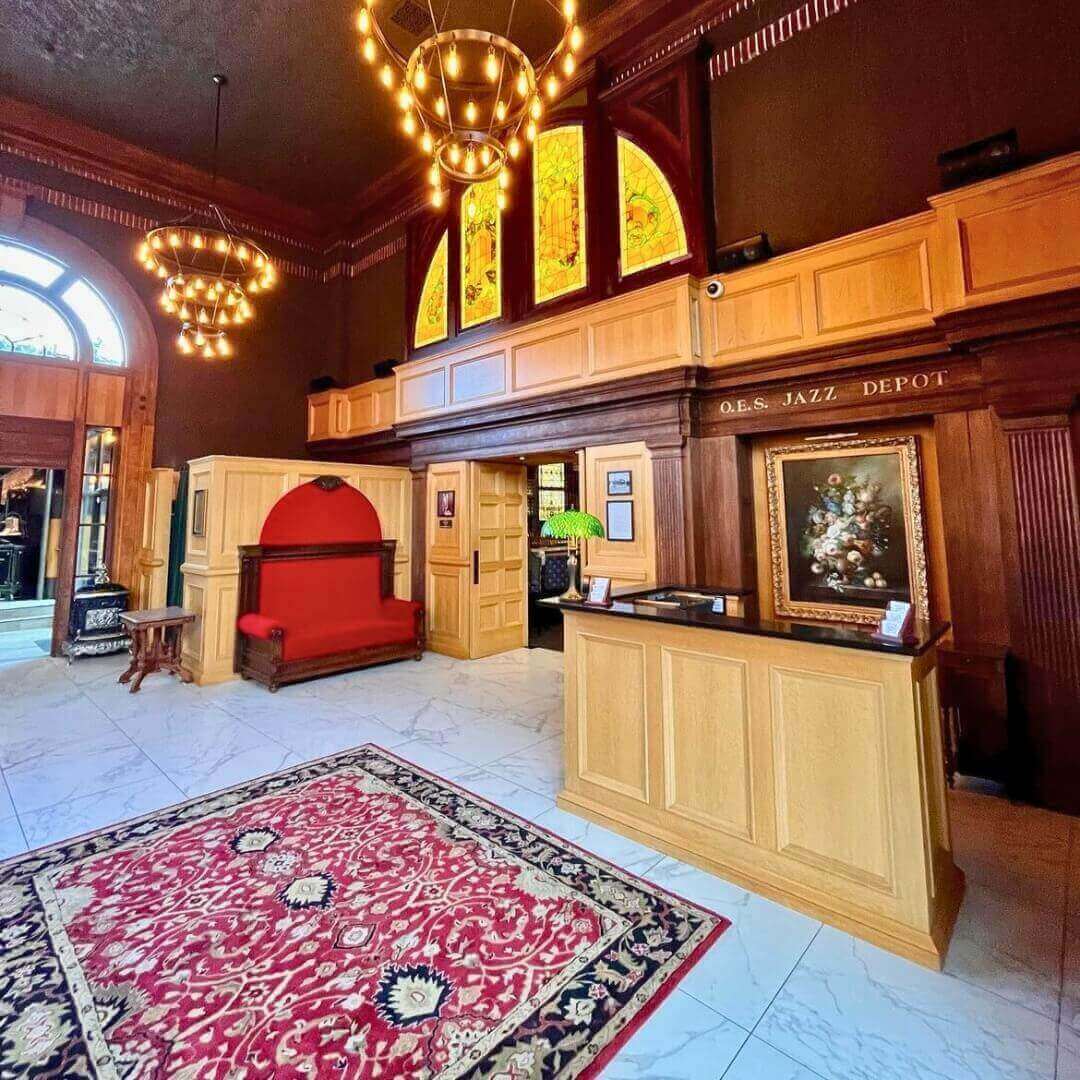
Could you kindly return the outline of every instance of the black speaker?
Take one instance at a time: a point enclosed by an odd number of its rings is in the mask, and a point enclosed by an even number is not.
[[[401,359],[388,358],[378,362],[374,366],[374,374],[376,378],[384,378],[390,376],[396,367],[401,363]]]
[[[334,376],[324,375],[311,380],[309,384],[309,393],[318,393],[335,388],[340,388],[341,384]]]
[[[943,190],[950,190],[964,185],[996,176],[1018,167],[1020,163],[1017,130],[1011,129],[966,145],[943,152],[937,158]]]
[[[763,232],[754,236],[717,248],[715,255],[717,272],[730,272],[746,266],[765,261],[773,254],[767,234]]]

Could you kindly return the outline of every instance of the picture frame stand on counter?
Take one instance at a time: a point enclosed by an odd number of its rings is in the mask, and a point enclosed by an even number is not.
[[[590,580],[588,591],[584,603],[591,606],[610,607],[612,603],[611,596],[611,578],[594,576]]]

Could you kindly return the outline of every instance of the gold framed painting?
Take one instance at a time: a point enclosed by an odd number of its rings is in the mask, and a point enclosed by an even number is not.
[[[899,436],[805,443],[766,450],[769,531],[775,613],[781,617],[877,624],[890,600],[911,602],[918,620],[929,618],[927,562],[917,436]]]

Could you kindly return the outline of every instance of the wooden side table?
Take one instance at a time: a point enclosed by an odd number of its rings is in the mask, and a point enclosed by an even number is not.
[[[185,683],[192,682],[192,675],[182,667],[180,659],[182,628],[195,620],[195,614],[180,607],[171,606],[152,610],[122,613],[119,617],[132,636],[132,659],[128,669],[117,680],[123,684],[133,680],[129,691],[136,692],[147,674],[163,670],[175,674]]]

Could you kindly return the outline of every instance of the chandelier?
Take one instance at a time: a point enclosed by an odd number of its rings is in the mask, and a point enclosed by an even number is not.
[[[179,320],[178,347],[183,354],[198,354],[209,360],[233,355],[227,332],[251,320],[255,312],[250,297],[275,286],[277,278],[275,268],[263,248],[240,236],[217,205],[210,203],[205,214],[194,213],[173,223],[149,230],[138,248],[137,257],[146,270],[161,280],[160,304],[163,312]],[[222,87],[228,82],[224,75],[213,75],[217,89],[212,186],[216,184]]]
[[[379,80],[395,100],[401,113],[401,130],[430,157],[431,202],[438,208],[445,202],[444,179],[473,183],[499,177],[498,206],[504,209],[510,178],[508,164],[522,153],[522,139],[533,141],[544,109],[544,99],[553,100],[561,90],[560,77],[572,76],[584,35],[576,22],[577,0],[542,0],[558,16],[559,36],[554,45],[534,59],[510,39],[515,3],[511,0],[504,31],[449,26],[452,0],[447,0],[441,21],[428,0],[431,33],[406,55],[391,41],[376,12],[376,0],[366,0],[357,17],[363,59],[378,70]],[[496,1],[489,4],[490,20],[501,19]]]

